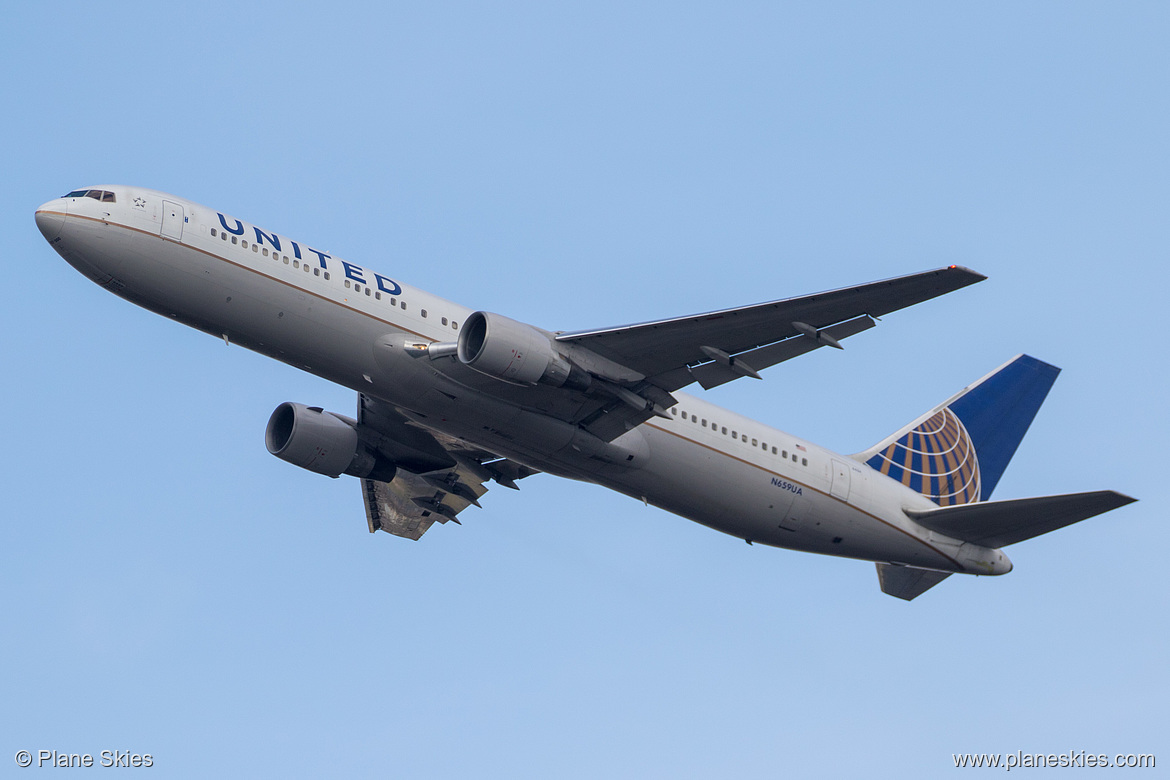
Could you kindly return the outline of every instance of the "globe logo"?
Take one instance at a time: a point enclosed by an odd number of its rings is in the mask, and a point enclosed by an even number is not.
[[[980,500],[980,477],[978,459],[969,434],[959,418],[948,408],[944,408],[931,416],[871,458],[868,463],[881,473],[896,479],[942,506],[971,503]]]

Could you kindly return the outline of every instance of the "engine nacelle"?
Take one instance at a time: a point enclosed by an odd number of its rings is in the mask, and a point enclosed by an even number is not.
[[[572,389],[585,390],[592,384],[590,375],[559,353],[548,335],[529,325],[495,314],[478,311],[467,317],[458,335],[457,355],[460,362],[479,372],[510,383],[530,386],[541,383],[559,387],[567,386]]]
[[[309,407],[298,403],[286,402],[278,406],[271,416],[265,432],[265,443],[269,452],[279,458],[302,468],[334,478],[344,474],[386,482],[392,481],[396,472],[396,465],[362,444],[354,423],[317,407]]]

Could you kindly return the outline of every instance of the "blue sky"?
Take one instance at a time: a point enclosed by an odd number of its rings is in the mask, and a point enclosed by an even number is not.
[[[1161,3],[738,4],[333,4],[303,11],[272,4],[10,4],[0,14],[6,162],[0,207],[9,292],[0,319],[6,374],[0,564],[1,767],[18,749],[152,753],[157,775],[630,777],[941,776],[960,752],[1152,753],[1170,763],[1165,569],[1165,355],[1170,137],[1170,11]],[[302,472],[267,455],[261,438],[270,410],[287,399],[349,412],[353,393],[135,308],[86,281],[45,245],[32,220],[34,207],[79,185],[137,183],[200,201],[460,302],[559,330],[598,327],[772,299],[958,263],[988,274],[989,281],[894,315],[833,354],[814,354],[708,393],[717,402],[843,452],[861,450],[1014,355],[1025,351],[1065,369],[995,494],[1003,498],[1113,487],[1141,503],[1009,550],[1016,570],[1003,578],[954,577],[909,605],[881,594],[872,565],[752,546],[599,488],[538,476],[516,493],[494,489],[463,526],[436,527],[418,544],[367,532],[357,483]]]

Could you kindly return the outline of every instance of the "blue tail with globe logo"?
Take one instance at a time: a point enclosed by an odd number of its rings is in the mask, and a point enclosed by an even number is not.
[[[878,444],[854,457],[945,507],[988,500],[1058,375],[1061,369],[1029,356],[1020,355]]]

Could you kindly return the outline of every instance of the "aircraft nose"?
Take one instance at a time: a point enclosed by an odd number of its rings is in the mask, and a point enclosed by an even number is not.
[[[56,199],[39,206],[35,214],[35,220],[38,228],[48,242],[52,242],[59,236],[66,217],[64,200]]]

